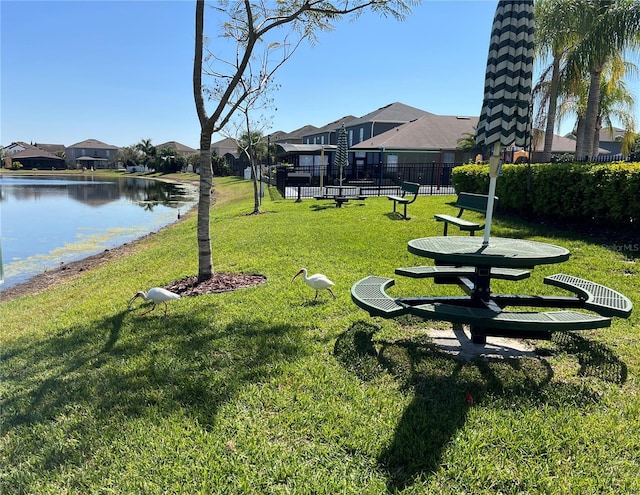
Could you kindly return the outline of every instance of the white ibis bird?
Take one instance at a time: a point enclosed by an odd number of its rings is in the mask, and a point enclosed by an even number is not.
[[[307,276],[307,268],[301,268],[297,274],[293,277],[292,282],[298,275],[303,274],[304,281],[317,292],[315,294],[314,300],[317,299],[318,291],[326,289],[330,292],[334,299],[336,299],[335,294],[331,291],[330,287],[336,285],[332,281],[328,279],[325,275],[321,274],[315,274],[310,277]]]
[[[128,302],[128,308],[130,308],[132,303],[136,298],[140,297],[146,301],[152,300],[153,304],[152,308],[141,315],[143,315],[153,311],[156,307],[157,303],[164,302],[165,310],[165,318],[167,314],[167,301],[177,299],[181,296],[163,288],[155,287],[146,292],[140,291]]]

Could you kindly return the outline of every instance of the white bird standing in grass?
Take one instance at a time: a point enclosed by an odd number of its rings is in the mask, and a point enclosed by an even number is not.
[[[325,275],[321,274],[315,274],[310,277],[307,276],[307,268],[301,268],[297,274],[293,277],[292,282],[298,275],[303,274],[304,281],[317,292],[315,294],[314,300],[316,300],[318,296],[318,291],[326,289],[330,292],[334,299],[336,299],[335,294],[331,291],[330,287],[336,285],[332,281],[328,279]]]
[[[130,308],[132,303],[136,298],[140,297],[146,301],[152,300],[153,304],[152,308],[141,315],[143,315],[153,311],[156,307],[157,303],[164,302],[165,310],[165,318],[167,315],[167,301],[179,299],[180,295],[159,287],[155,287],[146,292],[140,291],[128,302],[128,308]]]

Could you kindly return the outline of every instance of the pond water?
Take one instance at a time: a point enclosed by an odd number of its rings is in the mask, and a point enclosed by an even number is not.
[[[4,280],[0,286],[0,290],[25,281],[37,274],[65,263],[78,260],[143,236],[177,220],[179,212],[185,212],[197,203],[197,191],[195,187],[133,177],[106,178],[97,176],[54,176],[8,177],[0,177],[0,242]]]

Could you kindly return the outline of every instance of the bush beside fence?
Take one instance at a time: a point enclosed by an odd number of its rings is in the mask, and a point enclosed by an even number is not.
[[[640,221],[640,163],[617,162],[604,164],[588,163],[504,164],[496,185],[496,195],[500,198],[499,211],[539,217],[549,217],[569,221],[589,222],[601,225],[629,226]],[[489,186],[488,166],[466,165],[453,169],[452,182],[457,192],[471,192],[487,194]]]

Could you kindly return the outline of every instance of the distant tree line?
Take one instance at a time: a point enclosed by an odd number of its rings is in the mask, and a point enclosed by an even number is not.
[[[172,173],[184,171],[190,166],[192,170],[197,171],[200,163],[199,153],[187,157],[183,156],[175,149],[171,147],[167,147],[159,148],[153,145],[151,139],[142,139],[139,143],[132,145],[120,148],[116,156],[116,161],[124,167],[145,166],[148,170],[161,173]],[[223,157],[218,157],[213,152],[212,159],[213,174],[217,176],[223,176],[230,175],[231,171]]]

